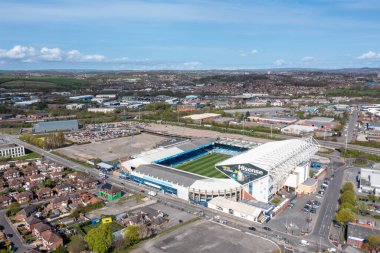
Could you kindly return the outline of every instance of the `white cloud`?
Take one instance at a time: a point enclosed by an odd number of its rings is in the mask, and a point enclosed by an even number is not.
[[[103,55],[99,54],[83,54],[78,50],[71,50],[66,53],[66,58],[68,61],[79,62],[100,62],[105,60],[107,58]]]
[[[258,53],[258,50],[256,49],[252,49],[251,52],[252,55],[254,55]]]
[[[240,56],[242,57],[246,57],[247,55],[247,53],[245,51],[241,50],[240,51]]]
[[[380,53],[377,53],[373,51],[369,51],[365,53],[364,53],[361,55],[357,57],[357,59],[364,60],[375,59],[380,58]]]
[[[66,52],[61,49],[56,47],[54,48],[43,47],[38,50],[33,47],[22,46],[20,45],[16,45],[10,49],[0,49],[0,58],[4,61],[17,61],[25,63],[34,62],[49,61],[53,61],[57,62],[61,61],[78,62],[102,62],[106,60],[106,56],[99,54],[84,54],[77,50],[71,50]],[[126,61],[128,57],[123,57],[118,60]],[[113,59],[109,61],[116,61],[116,59]]]
[[[185,62],[182,64],[186,67],[184,68],[191,69],[195,69],[200,67],[201,65],[202,67],[202,63],[198,61],[188,61],[190,62]]]
[[[286,64],[285,60],[281,59],[276,60],[273,64],[276,66],[284,66],[282,65]]]
[[[24,59],[29,57],[33,57],[36,53],[36,50],[32,47],[27,47],[19,45],[15,45],[14,47],[8,50],[2,49],[0,49],[0,58],[11,59],[16,59],[14,60],[20,59]]]
[[[58,48],[52,48],[43,47],[40,51],[40,55],[39,57],[44,60],[49,61],[61,61],[62,59],[62,50]]]
[[[301,62],[306,63],[307,63],[311,62],[315,60],[315,58],[311,56],[306,56],[302,58],[301,61]]]

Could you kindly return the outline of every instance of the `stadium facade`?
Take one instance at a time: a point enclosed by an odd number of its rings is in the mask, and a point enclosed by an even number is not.
[[[170,146],[157,148],[140,154],[122,163],[122,177],[137,183],[145,185],[159,191],[176,196],[182,199],[207,206],[208,202],[214,198],[221,197],[234,201],[250,200],[268,203],[273,198],[274,194],[284,187],[296,188],[308,178],[311,157],[318,151],[319,144],[312,138],[270,142],[260,145],[246,141],[206,139],[187,141]],[[198,159],[208,159],[206,155],[215,153],[225,154],[228,158],[209,167],[203,167],[192,172],[179,169],[181,164],[190,164]],[[217,170],[224,174],[224,178],[215,178],[204,176],[204,171],[210,169]],[[206,165],[213,161],[211,155],[209,160],[204,160]]]

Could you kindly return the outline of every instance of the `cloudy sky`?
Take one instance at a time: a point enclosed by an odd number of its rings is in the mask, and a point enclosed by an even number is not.
[[[307,0],[273,0],[195,0],[191,1],[173,0],[32,0],[1,0],[0,5],[0,69],[109,69],[113,70],[128,69],[148,70],[163,69],[247,69],[300,67],[307,68],[329,68],[380,67],[380,0]]]

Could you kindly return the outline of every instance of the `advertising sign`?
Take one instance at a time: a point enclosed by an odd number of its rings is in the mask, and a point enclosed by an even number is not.
[[[225,174],[230,178],[234,179],[234,180],[243,185],[250,182],[258,179],[267,175],[268,173],[267,171],[259,168],[251,164],[235,164],[231,165],[222,165],[216,166],[216,169]]]

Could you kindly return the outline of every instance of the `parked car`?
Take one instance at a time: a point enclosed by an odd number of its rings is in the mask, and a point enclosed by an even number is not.
[[[248,227],[248,229],[252,231],[256,231],[256,228],[251,226],[252,227]]]
[[[264,230],[268,231],[272,231],[272,229],[268,227],[263,227]]]
[[[311,208],[313,209],[310,209],[311,214],[312,213],[316,213],[317,210],[315,208]]]

